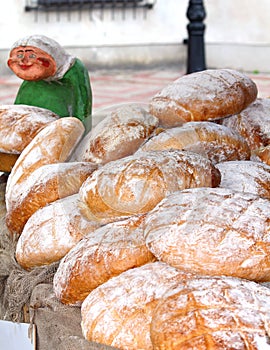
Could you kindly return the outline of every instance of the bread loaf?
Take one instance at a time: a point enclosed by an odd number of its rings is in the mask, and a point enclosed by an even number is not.
[[[150,325],[154,309],[160,299],[168,289],[183,282],[186,278],[191,278],[192,274],[185,273],[160,262],[153,262],[124,272],[117,276],[112,278],[92,291],[86,298],[82,304],[81,308],[82,320],[82,330],[83,334],[86,339],[112,346],[124,350],[136,350],[140,349],[147,350],[153,349],[150,337]]]
[[[97,167],[94,163],[86,162],[72,162],[70,163],[59,163],[44,165],[31,172],[27,178],[19,185],[15,187],[8,199],[8,208],[6,218],[6,223],[10,232],[20,234],[26,222],[37,210],[58,199],[63,198],[78,193],[82,184],[93,172]]]
[[[222,120],[222,124],[234,130],[240,134],[247,142],[249,146],[252,151],[257,149],[263,147],[267,146],[270,142],[270,98],[257,98],[255,101],[240,113],[229,117]]]
[[[85,136],[78,147],[73,157],[74,160],[79,161],[87,161],[104,164],[110,161],[125,157],[133,154],[144,141],[150,137],[158,125],[158,119],[150,114],[142,107],[135,105],[125,105],[114,109]]]
[[[136,216],[122,221],[116,222],[103,226],[88,234],[63,258],[54,277],[54,290],[57,298],[63,303],[71,305],[80,305],[91,291],[111,278],[129,269],[134,268],[155,260],[154,256],[150,252],[146,247],[143,235],[143,226],[144,216]]]
[[[270,199],[270,166],[261,162],[249,161],[225,161],[215,165],[219,170],[221,174],[221,182],[219,186],[220,187],[228,188],[235,191],[247,192],[252,193],[261,197],[264,198]]]
[[[240,112],[256,99],[258,91],[255,83],[246,75],[234,70],[228,69],[218,69],[214,70],[206,70],[186,75],[181,77],[172,83],[165,87],[150,100],[149,107],[149,112],[160,119],[160,125],[167,127],[172,127],[179,126],[186,122],[193,121],[207,121],[223,118]]]
[[[257,281],[270,281],[270,263],[269,259],[270,249],[269,233],[270,225],[270,201],[249,193],[238,192],[223,188],[193,188],[172,193],[168,196],[146,215],[145,227],[144,232],[148,248],[159,260],[167,263],[177,268],[201,275],[219,275],[232,276]]]
[[[56,114],[46,109],[32,106],[22,105],[0,105],[0,152],[16,154],[20,154],[23,150],[43,127],[56,120],[59,118]]]
[[[8,216],[13,209],[13,205],[17,206],[17,203],[20,199],[21,194],[25,191],[24,186],[30,175],[37,169],[44,165],[64,162],[68,160],[84,133],[84,127],[82,123],[79,119],[72,117],[68,117],[59,119],[49,124],[40,131],[22,152],[13,168],[7,181],[6,196],[6,203]],[[17,231],[17,227],[12,228],[12,224],[9,224],[8,219],[7,224],[11,231]]]
[[[43,266],[58,261],[66,255],[70,249],[76,245],[85,235],[99,227],[99,223],[97,222],[86,220],[81,216],[77,206],[78,198],[78,194],[77,194],[60,199],[38,210],[29,218],[18,240],[16,248],[16,258],[18,262],[23,268],[28,269],[38,266]]]
[[[115,221],[122,218],[145,213],[152,209],[161,200],[168,194],[176,190],[193,187],[212,186],[217,186],[220,181],[220,173],[212,164],[209,160],[198,154],[190,152],[175,150],[159,151],[147,152],[127,157],[105,164],[93,173],[82,185],[79,192],[81,201],[80,205],[82,213],[87,217],[97,219],[108,218],[108,220]]]
[[[155,136],[151,138],[142,145],[139,150],[148,151],[154,150],[175,149],[190,151],[201,154],[209,159],[215,164],[223,161],[234,160],[245,160],[250,158],[250,150],[246,141],[236,132],[222,125],[211,122],[203,121],[205,122],[188,122],[179,127],[167,129]]]
[[[202,349],[206,350],[219,349],[231,349],[235,350],[250,349],[256,350],[263,349],[269,349],[269,334],[270,314],[268,306],[270,302],[270,290],[256,283],[239,279],[220,277],[215,277],[207,279],[194,279],[186,281],[185,285],[171,289],[159,302],[153,313],[150,331],[154,349],[179,350]]]

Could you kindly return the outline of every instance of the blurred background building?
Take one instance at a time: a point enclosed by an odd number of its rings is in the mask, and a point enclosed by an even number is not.
[[[185,66],[187,53],[187,16],[188,0],[13,0],[8,0],[1,9],[0,18],[0,30],[1,34],[0,47],[1,73],[9,73],[6,62],[9,49],[16,40],[24,36],[32,34],[43,34],[55,39],[70,52],[82,59],[89,69],[117,67],[133,67],[140,66],[147,67],[155,65],[174,65]],[[206,15],[205,22],[206,28],[204,36],[207,68],[231,68],[253,72],[255,71],[266,72],[270,71],[269,59],[270,55],[270,0],[204,0]]]

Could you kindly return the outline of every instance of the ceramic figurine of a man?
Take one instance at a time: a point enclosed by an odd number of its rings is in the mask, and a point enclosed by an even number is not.
[[[8,63],[9,68],[20,78],[24,80],[19,89],[14,104],[20,104],[34,106],[48,109],[61,117],[66,117],[71,116],[79,118],[84,124],[87,130],[91,130],[92,93],[88,71],[81,61],[77,58],[69,54],[54,40],[42,35],[31,35],[15,42],[11,48]]]

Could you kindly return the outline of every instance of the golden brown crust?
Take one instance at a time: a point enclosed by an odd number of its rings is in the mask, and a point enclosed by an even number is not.
[[[153,262],[124,272],[117,276],[112,278],[95,289],[89,294],[82,304],[81,310],[82,316],[82,329],[84,337],[88,340],[110,345],[123,350],[139,350],[137,349],[149,350],[153,349],[150,337],[150,325],[152,318],[152,314],[158,302],[168,289],[180,284],[187,279],[192,278],[193,275],[173,268],[160,262]]]
[[[7,212],[6,223],[10,232],[20,234],[24,224],[29,217],[28,209],[25,208],[25,213],[22,203],[29,191],[31,191],[31,183],[30,178],[35,179],[34,171],[39,171],[40,166],[64,162],[68,159],[84,133],[84,127],[82,123],[78,118],[69,117],[56,120],[42,129],[23,151],[13,167],[7,182],[6,195],[6,202]],[[18,212],[16,208],[20,208]]]
[[[19,156],[19,154],[12,154],[0,152],[0,172],[11,172],[12,168],[17,160]]]
[[[223,188],[192,188],[175,192],[168,196],[151,211],[146,215],[145,232],[146,243],[151,252],[160,260],[180,269],[203,275],[222,275],[238,277],[256,281],[270,281],[270,263],[269,259],[270,251],[269,233],[270,225],[270,201],[249,193],[245,193]]]
[[[222,124],[234,130],[245,139],[249,146],[252,152],[260,148],[267,146],[270,142],[270,98],[257,98],[254,102],[241,112],[235,115],[229,117],[222,120]]]
[[[114,221],[119,218],[128,217],[133,215],[146,213],[150,210],[168,194],[174,191],[189,187],[216,186],[220,183],[220,173],[209,160],[198,154],[190,152],[177,150],[165,150],[163,151],[157,151],[141,153],[112,162],[106,164],[94,172],[84,183],[80,189],[80,193],[82,212],[86,217],[98,219],[106,218]]]
[[[78,243],[62,260],[54,277],[54,290],[57,297],[62,303],[73,305],[80,305],[91,291],[111,278],[129,269],[140,266],[155,260],[155,258],[146,247],[143,235],[143,228],[144,216],[137,216],[121,221],[112,223],[101,227],[89,234]]]
[[[66,255],[70,249],[74,247],[85,235],[93,231],[101,225],[97,222],[86,220],[81,216],[77,206],[78,198],[78,193],[61,199],[57,200],[38,210],[29,218],[18,240],[16,248],[16,258],[18,262],[23,268],[28,269],[39,266],[43,266],[58,261]]]
[[[145,140],[148,139],[157,127],[159,122],[157,118],[148,113],[145,109],[139,106],[131,104],[116,108],[110,113],[100,122],[85,136],[76,150],[73,159],[80,161],[88,161],[100,164],[104,164],[108,162],[128,156],[134,153]]]
[[[145,151],[171,149],[177,149],[189,151],[201,154],[209,159],[215,164],[223,161],[234,160],[245,160],[250,158],[250,150],[246,141],[236,132],[225,126],[216,124],[216,123],[204,121],[205,122],[188,122],[179,127],[167,129],[150,139],[141,146],[139,150]]]
[[[92,173],[96,168],[96,165],[92,163],[82,162],[73,162],[71,163],[61,163],[44,165],[38,168],[30,174],[19,187],[15,187],[12,193],[12,199],[9,200],[9,209],[6,215],[6,224],[10,232],[20,234],[27,220],[39,209],[59,199],[78,193],[82,184]]]
[[[199,121],[214,120],[238,113],[244,109],[256,99],[258,91],[255,83],[247,76],[239,72],[229,69],[219,69],[215,70],[207,70],[186,75],[178,79],[171,84],[167,86],[152,98],[149,105],[149,112],[159,118],[161,126],[170,127],[179,126],[186,122],[193,121]]]
[[[56,114],[46,109],[32,106],[22,105],[1,105],[0,110],[0,151],[5,153],[20,154],[23,150],[32,140],[43,127],[60,118]]]
[[[192,349],[201,350],[210,350],[215,349],[226,350],[231,349],[235,350],[246,349],[256,350],[269,348],[269,328],[270,316],[269,309],[264,306],[270,304],[270,293],[269,289],[252,282],[243,280],[223,277],[206,278],[187,280],[180,286],[170,290],[159,302],[153,313],[150,331],[153,348],[159,350],[188,350]]]

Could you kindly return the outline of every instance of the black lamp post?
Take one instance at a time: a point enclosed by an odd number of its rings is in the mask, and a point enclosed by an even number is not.
[[[204,70],[206,69],[205,56],[204,36],[205,26],[203,22],[206,16],[204,5],[202,0],[190,0],[189,3],[186,15],[190,22],[187,26],[188,36],[188,52],[187,73],[191,73]]]

